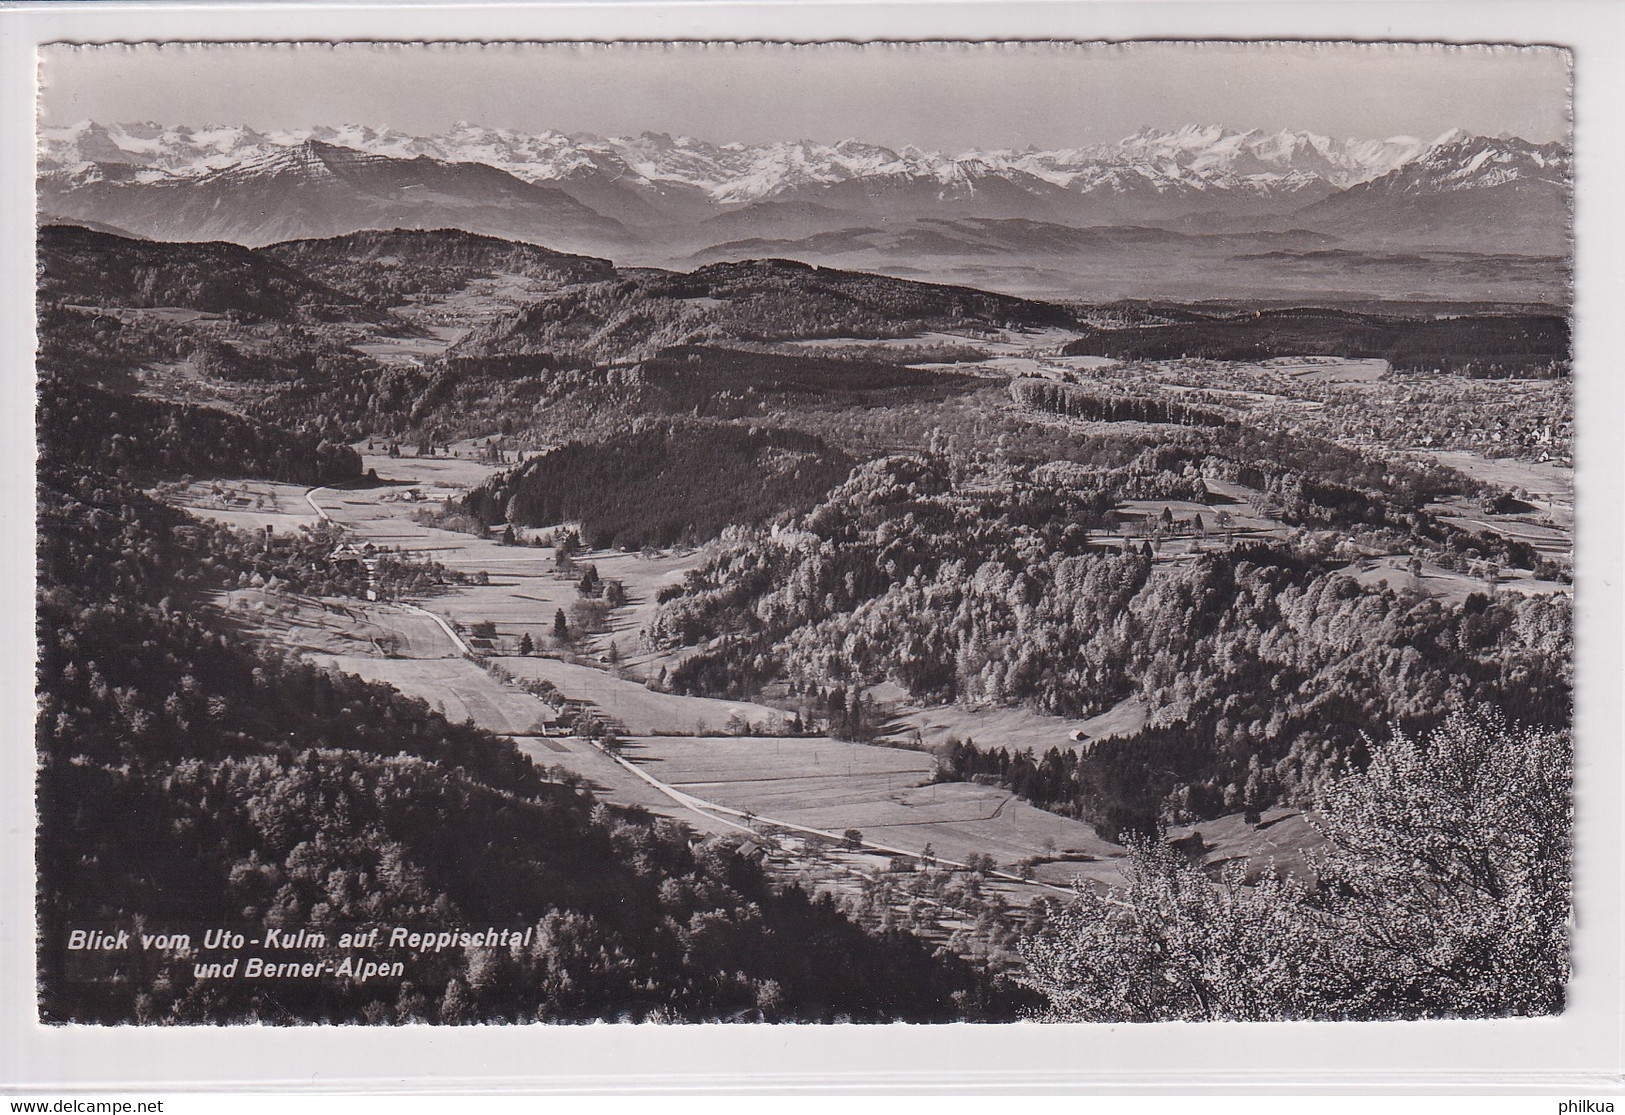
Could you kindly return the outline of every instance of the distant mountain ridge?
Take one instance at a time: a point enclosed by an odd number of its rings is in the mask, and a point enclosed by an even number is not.
[[[812,192],[853,181],[933,183],[950,192],[998,178],[1032,191],[1037,183],[1078,194],[1130,192],[1148,187],[1162,193],[1232,191],[1291,196],[1312,189],[1336,190],[1379,177],[1463,136],[1454,130],[1429,142],[1416,137],[1334,138],[1303,131],[1238,130],[1215,124],[1194,124],[1172,130],[1144,129],[1117,142],[1054,150],[971,150],[954,155],[908,147],[897,150],[852,139],[829,145],[806,141],[719,144],[656,133],[621,138],[547,131],[535,134],[461,123],[438,135],[418,136],[357,125],[325,126],[290,132],[261,132],[243,126],[190,127],[86,122],[40,131],[41,172],[72,173],[94,164],[127,164],[147,183],[200,175],[275,157],[279,151],[315,143],[398,159],[428,159],[493,166],[527,182],[571,188],[595,182],[630,210],[639,208],[628,194],[656,212],[705,206],[722,208]],[[616,204],[603,197],[602,213]]]
[[[1053,297],[1105,298],[1158,293],[1200,294],[1191,284],[1228,283],[1238,289],[1422,296],[1444,284],[1459,297],[1521,300],[1551,296],[1563,283],[1560,272],[1507,279],[1453,273],[1437,259],[1403,273],[1341,270],[1327,256],[1275,268],[1240,238],[1301,233],[1305,248],[1561,257],[1568,254],[1571,160],[1567,145],[1448,132],[1435,138],[1335,139],[1302,131],[1243,131],[1214,124],[1142,130],[1115,143],[1064,150],[988,150],[950,155],[860,142],[723,144],[653,133],[632,137],[522,133],[465,124],[428,138],[357,126],[269,134],[242,127],[187,128],[86,123],[41,131],[38,196],[44,217],[120,230],[155,240],[228,240],[252,247],[373,230],[454,229],[637,266],[678,267],[763,254]]]
[[[40,177],[39,208],[53,215],[103,222],[155,240],[233,240],[253,247],[289,239],[337,235],[367,229],[456,227],[509,240],[539,241],[566,248],[625,239],[625,227],[559,190],[527,182],[486,164],[449,162],[425,156],[403,159],[368,153],[311,139],[289,146],[278,146],[231,165],[186,176],[164,174],[158,178],[132,173],[129,164],[89,164]]]
[[[1561,253],[1568,248],[1572,156],[1559,144],[1534,145],[1521,140],[1492,140],[1481,137],[1458,137],[1373,180],[1359,184],[1301,210],[1298,215],[1312,227],[1370,243],[1409,244],[1423,242],[1454,247]]]

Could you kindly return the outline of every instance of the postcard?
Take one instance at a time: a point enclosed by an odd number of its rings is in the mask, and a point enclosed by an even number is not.
[[[37,123],[36,1021],[42,1027],[506,1027],[733,1023],[745,1032],[797,1024],[1382,1023],[1561,1018],[1573,997],[1576,633],[1576,379],[1574,52],[1564,44],[1238,40],[57,42],[39,47]]]

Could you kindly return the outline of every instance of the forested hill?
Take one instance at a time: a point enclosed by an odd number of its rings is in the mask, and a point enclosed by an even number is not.
[[[358,1024],[614,1020],[1009,1021],[1034,1000],[900,930],[864,931],[828,899],[776,887],[726,839],[698,840],[671,823],[607,808],[565,772],[539,770],[508,740],[456,723],[389,687],[263,652],[217,626],[200,595],[251,573],[269,542],[245,535],[233,547],[111,476],[48,463],[41,471],[38,665],[40,1012],[46,1022],[223,1024],[241,1022]],[[333,931],[368,926],[531,930],[528,948],[456,949],[407,958],[406,979],[198,979],[192,956],[142,947],[91,958],[65,950],[69,926],[154,930],[230,927]],[[335,964],[350,952],[330,947],[320,955]]]
[[[188,474],[219,478],[258,478],[308,484],[340,483],[360,477],[363,463],[355,449],[302,432],[286,430],[214,408],[181,404],[138,396],[121,396],[47,372],[41,376],[37,416],[43,462],[96,468],[129,479],[170,478]]]
[[[1090,533],[1107,522],[1133,472],[1058,475],[1044,467],[965,469],[944,458],[896,456],[866,463],[785,532],[741,531],[729,536],[670,592],[646,631],[654,645],[697,647],[671,675],[677,691],[742,699],[781,679],[835,716],[842,695],[892,681],[923,702],[1030,706],[1047,713],[1083,719],[1135,699],[1150,715],[1148,726],[1128,736],[1097,741],[1070,771],[1010,784],[1042,804],[1092,820],[1109,837],[1216,817],[1223,812],[1305,802],[1386,726],[1426,731],[1458,704],[1491,703],[1523,723],[1562,727],[1570,717],[1570,605],[1563,596],[1471,595],[1462,603],[1357,582],[1330,534],[1274,544],[1244,543],[1176,564],[1155,562],[1149,541],[1137,548],[1092,545]],[[1282,514],[1307,521],[1315,501],[1299,496]],[[1421,548],[1425,523],[1417,518],[1410,543]],[[1450,546],[1479,544],[1465,535],[1448,537]]]
[[[449,294],[462,290],[478,279],[516,277],[559,286],[610,279],[615,275],[614,265],[608,260],[559,252],[537,245],[518,243],[453,229],[432,230],[371,230],[328,238],[287,241],[260,249],[257,254],[291,266],[331,287],[372,303],[397,304],[412,296]]]
[[[812,435],[789,430],[676,422],[640,424],[635,430],[596,444],[573,442],[528,461],[514,475],[502,475],[470,493],[464,506],[487,524],[550,525],[568,520],[580,522],[585,539],[594,547],[636,548],[700,542],[715,536],[730,524],[756,524],[808,509],[848,474],[853,462]]]
[[[355,295],[342,293],[278,261],[264,257],[239,245],[219,242],[175,244],[125,238],[81,227],[52,225],[39,230],[39,300],[122,309],[180,308],[209,314],[236,314],[252,319],[284,321],[374,321],[384,318],[383,312]]]
[[[645,359],[673,346],[714,341],[900,337],[931,329],[1022,328],[1074,325],[1072,312],[1055,305],[961,287],[932,284],[812,266],[783,259],[714,264],[689,274],[653,271],[623,271],[615,281],[574,287],[475,330],[452,351],[461,356],[553,354],[609,362]]]

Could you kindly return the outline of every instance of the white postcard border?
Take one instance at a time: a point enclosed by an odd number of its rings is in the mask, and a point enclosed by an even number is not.
[[[487,1091],[1084,1089],[1097,1091],[1443,1090],[1511,1089],[1570,1094],[1604,1088],[1621,1067],[1622,701],[1621,598],[1625,399],[1617,354],[1625,350],[1625,227],[1618,214],[1625,164],[1620,106],[1625,104],[1625,28],[1611,3],[1047,3],[428,5],[35,4],[0,12],[0,191],[5,203],[0,255],[6,385],[3,491],[3,601],[10,623],[4,643],[4,887],[0,902],[0,1087],[334,1090]],[[1561,1018],[1472,1022],[1098,1026],[580,1026],[344,1028],[152,1028],[42,1027],[34,1021],[32,655],[32,547],[25,542],[33,508],[31,427],[34,46],[49,41],[363,39],[615,39],[1347,38],[1558,43],[1576,49],[1577,419],[1578,872],[1581,883],[1572,1006]]]

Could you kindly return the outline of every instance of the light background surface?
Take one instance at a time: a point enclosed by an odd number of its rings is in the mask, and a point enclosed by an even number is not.
[[[62,1089],[94,1087],[355,1089],[934,1088],[1145,1090],[1387,1089],[1405,1092],[1514,1088],[1568,1097],[1617,1086],[1621,1054],[1621,711],[1622,395],[1617,353],[1625,350],[1620,192],[1625,176],[1623,9],[1605,0],[1481,3],[1065,3],[830,5],[626,4],[562,7],[380,7],[39,5],[0,12],[0,301],[6,435],[0,439],[0,606],[6,619],[0,698],[7,762],[0,802],[4,876],[0,916],[0,1084]],[[50,40],[446,38],[699,38],[1393,38],[1560,43],[1574,47],[1576,65],[1578,542],[1579,905],[1572,1007],[1559,1019],[1389,1024],[932,1027],[571,1027],[344,1029],[40,1028],[33,1012],[32,570],[32,130],[36,45]],[[718,125],[723,135],[748,139],[748,116]]]
[[[1514,134],[1538,144],[1567,137],[1567,61],[1560,51],[1435,44],[1367,45],[1344,43],[1054,43],[1040,44],[558,44],[243,44],[230,49],[192,44],[50,48],[42,53],[41,120],[48,125],[142,121],[193,126],[241,124],[264,130],[356,123],[415,134],[443,131],[462,119],[489,127],[614,135],[662,132],[724,143],[806,139],[831,144],[847,139],[942,150],[1060,148],[1115,141],[1145,126],[1170,129],[1194,123],[1368,138],[1409,135],[1429,140],[1454,127],[1480,135]]]

